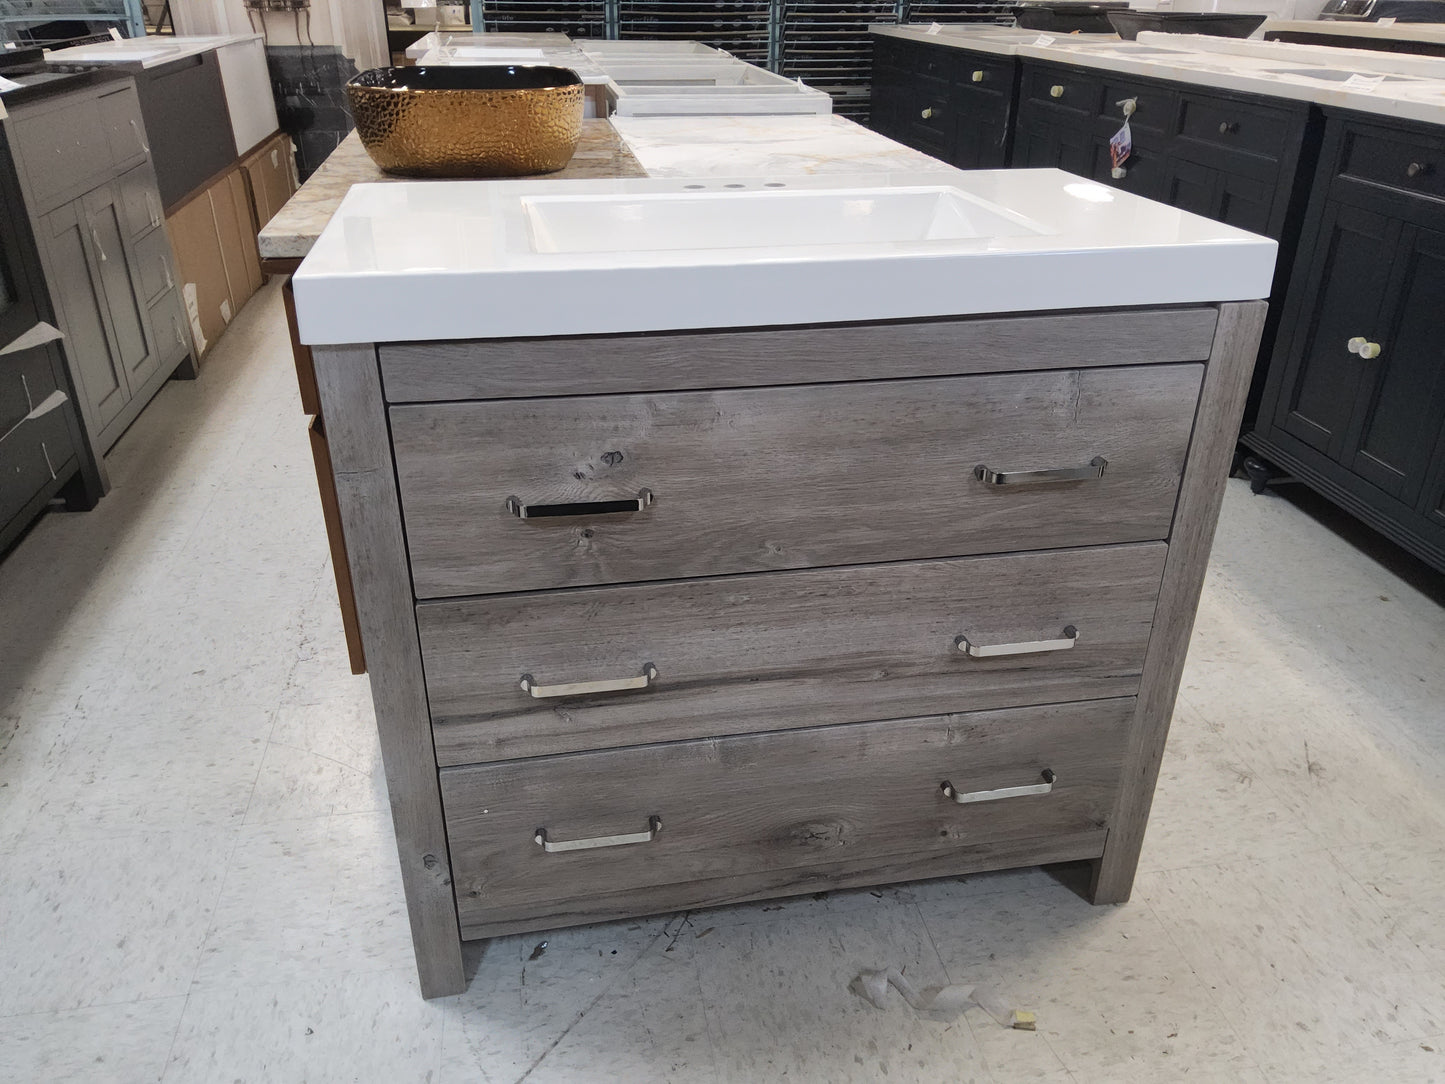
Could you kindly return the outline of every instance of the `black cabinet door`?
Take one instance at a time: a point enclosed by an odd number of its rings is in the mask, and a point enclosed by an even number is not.
[[[1399,221],[1336,201],[1325,201],[1309,274],[1296,286],[1308,300],[1295,314],[1294,329],[1273,409],[1273,425],[1337,462],[1345,459],[1357,402],[1373,378],[1372,366],[1378,365],[1349,350],[1348,342],[1360,336],[1372,341],[1390,275],[1400,232]]]
[[[1402,231],[1385,291],[1393,308],[1359,332],[1380,346],[1380,356],[1360,363],[1366,383],[1347,432],[1343,465],[1399,500],[1413,505],[1421,493],[1445,412],[1445,319],[1445,233],[1406,224]]]
[[[958,73],[952,96],[956,120],[953,164],[963,169],[982,169],[1003,168],[1008,164],[1009,134],[1013,95],[1013,68],[1007,65],[962,58],[964,62]]]
[[[1267,235],[1272,233],[1271,220],[1276,194],[1276,186],[1251,177],[1181,159],[1173,159],[1164,170],[1165,177],[1160,198],[1171,205],[1252,232]]]
[[[1083,177],[1093,176],[1096,149],[1093,138],[1084,126],[1052,124],[1034,117],[1021,116],[1015,135],[1012,163],[1013,167],[1032,168],[1059,168]]]

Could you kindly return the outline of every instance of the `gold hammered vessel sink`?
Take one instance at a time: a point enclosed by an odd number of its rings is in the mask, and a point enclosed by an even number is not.
[[[382,67],[361,73],[348,82],[347,91],[356,127],[371,158],[386,173],[415,177],[510,177],[552,172],[565,166],[575,151],[581,131],[585,92],[581,78],[568,68],[538,65]]]

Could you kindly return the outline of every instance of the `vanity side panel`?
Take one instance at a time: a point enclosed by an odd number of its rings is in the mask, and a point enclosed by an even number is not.
[[[1190,447],[1171,530],[1159,602],[1145,662],[1135,716],[1126,749],[1120,796],[1103,856],[1094,863],[1092,897],[1096,904],[1125,902],[1130,895],[1184,665],[1239,428],[1268,307],[1264,301],[1221,304],[1213,347],[1206,369]]]
[[[386,397],[392,403],[648,392],[936,376],[1076,367],[1116,366],[1206,360],[1214,337],[1217,309],[1188,308],[949,319],[912,322],[745,330],[382,345],[379,349]]]
[[[327,425],[337,495],[370,680],[422,993],[427,998],[460,993],[466,988],[447,843],[394,469],[374,345],[314,347],[317,386]]]

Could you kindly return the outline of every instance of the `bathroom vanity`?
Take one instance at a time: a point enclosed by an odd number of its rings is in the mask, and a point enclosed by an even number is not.
[[[312,346],[381,739],[423,993],[433,997],[463,990],[462,940],[807,892],[1053,862],[1091,861],[1095,903],[1128,899],[1264,314],[1275,242],[1052,170],[817,178],[396,184],[354,187],[294,279],[301,340]]]

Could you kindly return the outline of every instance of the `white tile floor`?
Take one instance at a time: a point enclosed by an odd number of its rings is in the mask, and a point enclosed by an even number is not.
[[[47,516],[0,568],[0,1081],[714,1081],[1445,1081],[1445,588],[1406,561],[1404,579],[1284,498],[1231,485],[1133,902],[1095,909],[1037,869],[498,940],[484,948],[467,995],[428,1003],[418,997],[365,681],[349,677],[278,293],[272,286],[246,307],[194,384],[170,384],[113,453],[114,490],[92,514]],[[976,1011],[950,1026],[917,1019],[899,1002],[880,1013],[846,991],[858,969],[904,964],[920,982],[989,983],[1038,1013],[1038,1033],[1004,1030]]]

